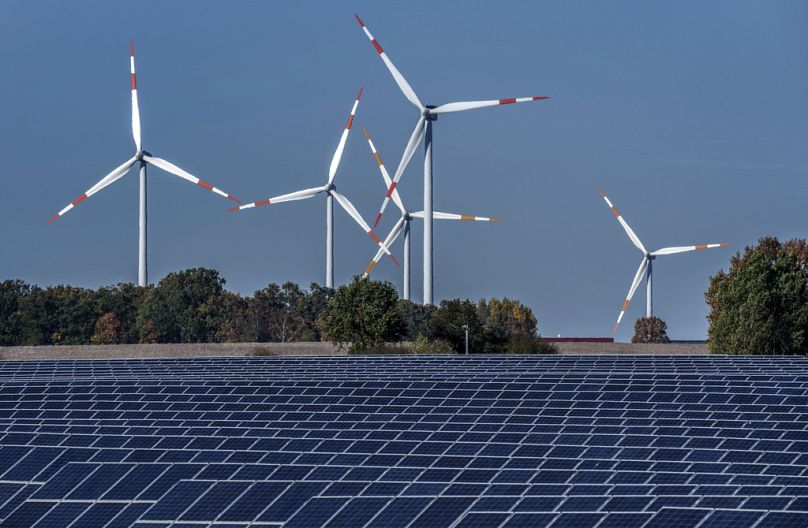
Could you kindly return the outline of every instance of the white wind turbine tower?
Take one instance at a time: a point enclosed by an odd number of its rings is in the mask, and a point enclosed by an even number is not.
[[[326,248],[326,286],[334,289],[333,270],[334,231],[333,226],[333,199],[337,202],[365,231],[379,246],[381,250],[387,254],[398,264],[396,259],[364,220],[347,197],[337,192],[334,182],[337,171],[363,90],[361,87],[355,99],[348,121],[343,131],[337,148],[332,158],[326,184],[322,186],[303,190],[239,206],[228,210],[233,211],[242,210],[276,203],[299,200],[310,198],[322,193],[326,193],[327,201],[326,219],[327,223]]]
[[[392,185],[392,181],[366,129],[363,129],[371,150],[379,168],[388,192],[387,197],[391,197],[401,213],[401,217],[391,230],[383,244],[387,249],[392,245],[403,230],[404,234],[403,295],[404,300],[410,300],[410,223],[413,218],[424,218],[424,211],[410,212],[405,208],[396,187]],[[458,220],[465,221],[500,222],[497,218],[473,216],[439,212],[435,211],[432,218],[443,220]],[[369,264],[364,273],[364,277],[368,276],[385,252],[380,248]]]
[[[139,286],[146,286],[148,282],[147,261],[147,192],[146,165],[151,164],[177,176],[207,189],[236,202],[241,203],[238,199],[205,182],[167,161],[152,156],[149,152],[142,150],[141,135],[141,128],[137,92],[134,58],[134,46],[132,41],[130,48],[132,124],[132,131],[136,149],[135,155],[107,175],[88,190],[61,210],[47,222],[50,223],[102,189],[113,183],[125,175],[134,164],[139,164],[140,172],[139,215],[139,243],[138,282]]]
[[[613,329],[615,333],[629,305],[634,293],[645,275],[646,281],[646,317],[653,317],[652,293],[653,281],[653,260],[659,256],[727,246],[730,243],[717,243],[663,248],[652,252],[648,251],[602,190],[598,191],[632,242],[643,254],[643,258],[634,278]]]
[[[432,221],[434,217],[432,206],[432,124],[437,118],[438,114],[516,103],[548,99],[549,97],[543,96],[449,103],[437,106],[423,104],[407,81],[395,66],[360,18],[354,15],[406,98],[418,109],[420,116],[412,133],[391,183],[390,189],[394,189],[422,137],[425,137],[424,182],[424,242],[423,260],[424,258],[423,304],[433,304],[433,260]],[[378,223],[389,199],[390,190],[378,213],[374,228]]]

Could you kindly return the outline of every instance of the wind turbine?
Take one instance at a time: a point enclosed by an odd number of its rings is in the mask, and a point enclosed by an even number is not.
[[[242,210],[271,204],[310,198],[322,193],[326,194],[327,213],[326,260],[326,286],[334,289],[333,272],[333,251],[334,247],[333,222],[333,199],[337,202],[366,232],[380,247],[382,251],[388,255],[398,264],[396,259],[364,220],[347,197],[337,192],[334,182],[337,171],[363,90],[361,87],[355,99],[348,121],[343,131],[337,148],[332,158],[326,184],[322,186],[303,190],[239,206],[228,210],[228,212]]]
[[[189,173],[169,162],[153,156],[149,152],[142,150],[140,117],[139,112],[134,56],[134,45],[131,41],[130,48],[132,127],[132,132],[136,148],[135,155],[104,177],[92,187],[48,220],[49,224],[94,194],[113,183],[125,175],[134,164],[139,164],[140,174],[139,205],[139,240],[138,283],[140,287],[148,285],[147,256],[147,189],[146,166],[150,164],[238,203],[242,203],[239,200]]]
[[[627,297],[622,306],[613,331],[615,333],[629,305],[634,293],[642,280],[644,273],[646,280],[646,317],[653,317],[652,293],[653,283],[653,261],[659,256],[728,246],[730,243],[714,243],[689,246],[669,247],[650,252],[646,249],[638,237],[623,218],[603,191],[599,189],[599,193],[621,225],[634,245],[643,253],[643,258],[630,287]]]
[[[423,257],[424,261],[423,304],[433,304],[433,258],[432,221],[435,216],[432,207],[432,123],[437,120],[438,114],[502,105],[548,99],[549,97],[544,96],[450,103],[437,106],[423,104],[409,84],[387,55],[360,18],[355,16],[361,27],[405,96],[418,110],[420,115],[406,147],[375,222],[374,227],[378,224],[392,192],[413,155],[416,148],[422,137],[425,138],[424,181],[424,246]]]
[[[404,300],[410,300],[410,223],[413,218],[424,218],[424,211],[410,212],[404,206],[397,189],[392,185],[392,181],[369,135],[367,129],[363,129],[371,150],[379,168],[388,192],[387,197],[391,197],[401,213],[401,217],[391,230],[383,244],[387,249],[392,245],[403,230],[404,234],[403,295]],[[473,216],[439,212],[435,211],[432,218],[443,220],[458,220],[465,221],[500,222],[497,218]],[[364,272],[363,277],[367,277],[382,257],[384,253],[380,247]]]

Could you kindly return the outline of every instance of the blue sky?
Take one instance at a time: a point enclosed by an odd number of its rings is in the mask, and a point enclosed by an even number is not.
[[[8,0],[0,4],[0,145],[5,203],[0,213],[0,278],[16,277],[44,285],[68,283],[90,287],[137,279],[137,175],[133,172],[48,226],[46,220],[132,154],[127,47],[135,39],[144,147],[247,202],[322,184],[357,88],[366,88],[336,182],[370,222],[385,191],[360,129],[368,127],[390,171],[395,167],[418,114],[399,91],[352,16],[359,14],[425,103],[541,95],[551,100],[441,116],[434,129],[435,210],[502,217],[501,225],[435,222],[435,297],[440,298],[512,296],[534,308],[543,335],[608,335],[641,256],[596,194],[603,187],[648,248],[729,240],[735,247],[660,258],[655,262],[655,308],[674,338],[703,338],[706,334],[704,294],[709,276],[727,265],[731,253],[765,235],[806,237],[808,188],[808,36],[808,4],[801,2],[523,2],[510,4],[471,2],[33,2]],[[272,281],[324,282],[325,200],[320,198],[225,215],[228,201],[155,169],[150,174],[150,275],[153,281],[173,270],[199,266],[219,268],[232,290],[248,294]],[[375,251],[370,241],[342,210],[336,217],[336,279],[341,284],[362,271]],[[422,194],[420,149],[398,187],[408,207],[420,209]],[[421,223],[413,235],[413,295],[421,298]],[[643,290],[639,291],[616,338],[629,339],[633,321],[644,312]],[[401,286],[401,271],[387,259],[373,274]],[[379,232],[385,235],[397,218],[387,213]]]

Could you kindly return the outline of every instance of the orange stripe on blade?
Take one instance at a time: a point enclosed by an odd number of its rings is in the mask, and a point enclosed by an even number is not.
[[[620,217],[620,214],[615,207],[611,207],[611,210],[615,217]]]
[[[702,244],[700,245],[696,245],[695,248],[696,250],[707,249],[708,247],[708,245],[706,244]]]
[[[365,271],[365,273],[369,275],[372,270],[375,266],[376,265],[376,261],[372,260],[369,264]]]
[[[621,311],[625,312],[627,309],[630,303],[630,300],[626,299],[622,307]]]
[[[378,165],[380,166],[382,165],[382,161],[379,155],[375,152],[373,153]]]
[[[136,81],[136,77],[135,73],[132,73],[131,76],[131,88],[133,91],[137,89]]]
[[[475,216],[461,215],[461,220],[475,220],[476,218]]]

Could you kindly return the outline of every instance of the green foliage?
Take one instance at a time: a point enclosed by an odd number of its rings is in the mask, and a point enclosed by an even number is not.
[[[408,300],[400,300],[398,304],[398,309],[404,323],[405,329],[402,338],[405,341],[415,341],[418,337],[431,338],[431,333],[430,322],[437,309],[435,306],[418,304],[412,302]]]
[[[224,281],[215,270],[200,268],[170,273],[160,281],[147,296],[137,318],[137,322],[142,342],[175,343],[201,343],[214,341],[221,316],[220,312]]]
[[[456,353],[465,353],[465,332],[462,325],[469,325],[469,353],[483,353],[486,348],[486,340],[491,334],[483,334],[483,324],[476,306],[468,300],[453,299],[442,301],[439,308],[435,312],[430,322],[430,333],[433,338],[447,342]]]
[[[440,354],[452,354],[453,351],[449,343],[443,340],[431,340],[425,336],[419,334],[414,340],[405,343],[404,347],[408,353],[415,354],[431,355]]]
[[[705,295],[710,311],[708,316],[709,326],[709,344],[711,352],[726,354],[808,354],[808,245],[805,240],[793,240],[783,243],[772,237],[760,238],[757,246],[749,247],[732,258],[728,272],[720,271],[710,279],[710,286]]]
[[[508,299],[481,301],[477,304],[457,299],[443,302],[439,308],[398,300],[395,289],[388,283],[357,280],[337,291],[312,283],[307,291],[290,282],[279,285],[273,283],[247,297],[224,290],[224,281],[215,270],[197,268],[168,274],[157,285],[143,288],[126,283],[100,288],[95,291],[67,286],[56,286],[43,289],[18,280],[0,282],[0,346],[25,345],[211,342],[277,342],[331,340],[340,344],[350,343],[353,352],[437,354],[464,351],[464,324],[470,324],[470,352],[543,353],[535,337],[537,322],[531,310],[517,301]],[[402,339],[408,343],[402,346],[382,345]]]
[[[348,342],[352,352],[380,346],[387,341],[398,341],[404,330],[404,324],[397,308],[398,296],[395,288],[388,282],[373,281],[365,278],[355,277],[351,284],[340,286],[322,316],[321,329],[326,337],[342,349]]]
[[[224,291],[221,295],[216,328],[215,340],[218,342],[242,342],[253,341],[250,320],[250,301],[235,293]]]
[[[653,316],[651,317],[641,317],[636,320],[634,327],[635,332],[631,342],[634,343],[670,343],[667,333],[667,325],[660,317]]]
[[[540,353],[540,343],[537,338],[537,320],[531,308],[527,307],[517,300],[505,298],[501,300],[495,298],[488,301],[483,299],[478,302],[477,308],[483,323],[483,334],[484,340],[483,351],[487,353]]]
[[[31,294],[33,288],[22,280],[7,280],[0,283],[0,346],[10,346],[20,344],[21,335],[24,335],[26,326],[30,321],[25,321],[24,304],[24,299]]]
[[[41,311],[39,330],[49,344],[62,345],[78,345],[88,343],[94,332],[97,315],[94,300],[94,292],[81,288],[60,285],[41,290],[37,296]]]

